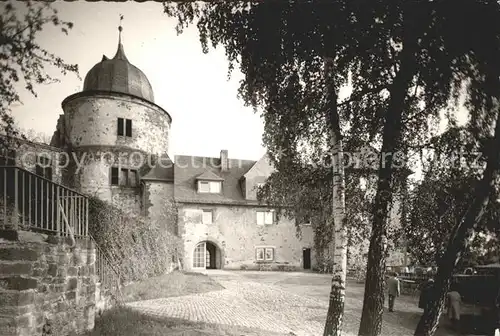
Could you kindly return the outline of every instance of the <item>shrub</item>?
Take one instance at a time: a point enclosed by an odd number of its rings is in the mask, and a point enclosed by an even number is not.
[[[123,281],[128,282],[141,280],[166,273],[172,270],[177,261],[177,252],[180,247],[180,239],[170,231],[168,227],[174,227],[176,223],[169,223],[165,221],[152,222],[142,216],[134,216],[119,209],[111,204],[96,197],[89,197],[89,229],[90,233],[118,271],[119,271]],[[176,216],[171,216],[176,210],[175,205],[172,201],[170,205],[166,204],[166,215],[171,222]]]

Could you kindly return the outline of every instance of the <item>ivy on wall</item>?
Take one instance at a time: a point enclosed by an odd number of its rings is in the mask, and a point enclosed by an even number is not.
[[[176,220],[177,207],[173,201],[167,202],[165,206],[164,221],[151,222],[146,218],[129,214],[124,212],[111,204],[96,197],[89,197],[89,230],[99,246],[109,258],[115,268],[119,271],[123,281],[127,282],[136,281],[163,274],[170,271],[177,263],[177,251],[180,251],[180,238],[171,232],[168,227],[177,224],[168,222]]]

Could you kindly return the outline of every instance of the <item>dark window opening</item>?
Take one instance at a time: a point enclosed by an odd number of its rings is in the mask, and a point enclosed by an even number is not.
[[[117,185],[127,187],[134,187],[138,186],[137,170],[132,170],[132,169],[112,167],[111,170],[111,185]]]
[[[111,170],[111,185],[118,185],[119,183],[119,179],[118,168],[114,167],[112,167]]]
[[[118,124],[117,131],[117,135],[120,136],[132,137],[132,120],[128,119],[120,118],[118,118]]]
[[[124,134],[128,137],[132,137],[132,120],[128,119],[126,119],[126,134]]]
[[[124,134],[124,119],[122,118],[118,118],[118,122],[117,135],[119,136],[123,136]]]

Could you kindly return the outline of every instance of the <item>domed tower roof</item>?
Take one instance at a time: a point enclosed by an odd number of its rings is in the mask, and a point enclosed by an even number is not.
[[[121,42],[121,34],[122,28],[120,25],[119,30],[119,38],[118,47],[115,55],[111,60],[104,55],[101,62],[97,63],[87,74],[85,78],[83,91],[95,91],[93,90],[115,92],[128,94],[142,98],[154,103],[154,97],[152,88],[150,82],[142,71],[130,63],[125,55],[123,46]]]

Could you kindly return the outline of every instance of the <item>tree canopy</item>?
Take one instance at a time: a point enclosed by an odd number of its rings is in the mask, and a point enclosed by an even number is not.
[[[1,4],[0,17],[0,66],[1,70],[0,75],[0,126],[8,136],[16,136],[20,135],[14,124],[14,117],[11,112],[13,104],[21,104],[19,88],[24,86],[25,89],[36,97],[36,86],[42,84],[48,84],[59,80],[49,74],[48,69],[53,68],[59,69],[62,74],[73,73],[78,74],[78,65],[66,64],[64,60],[44,48],[37,42],[36,38],[41,31],[50,25],[59,27],[63,33],[68,34],[69,30],[73,27],[72,23],[61,20],[58,15],[57,10],[53,9],[49,3],[35,2],[17,2],[9,1]]]
[[[430,144],[430,148],[434,148],[430,162],[425,169],[423,181],[417,185],[413,191],[411,199],[411,209],[407,225],[404,229],[412,256],[422,265],[437,265],[444,252],[451,233],[456,224],[461,220],[474,197],[473,188],[482,175],[487,157],[483,155],[485,141],[474,137],[472,130],[466,127],[456,127],[433,139]],[[500,204],[496,201],[499,193],[494,193],[490,196],[493,201],[489,203],[488,207],[476,231],[486,234],[493,234],[492,243],[499,232],[498,224],[500,217]],[[485,237],[477,233],[473,238],[475,243],[470,245],[466,255],[472,260],[462,259],[462,265],[468,265],[475,260],[479,261],[486,256],[488,251],[481,252],[479,247],[485,243]]]
[[[409,1],[338,1],[329,2],[187,3],[166,6],[166,13],[179,19],[179,30],[196,21],[203,49],[223,45],[232,70],[237,64],[244,75],[239,93],[247,104],[262,107],[265,126],[263,139],[273,164],[278,168],[283,161],[296,164],[312,153],[317,157],[331,149],[329,141],[329,113],[334,106],[339,115],[342,135],[374,146],[381,151],[377,186],[372,213],[372,227],[363,313],[359,335],[379,335],[381,331],[385,256],[382,239],[387,236],[387,220],[399,172],[394,167],[394,156],[399,153],[407,154],[434,135],[442,110],[450,105],[456,107],[462,87],[467,83],[466,100],[478,133],[484,132],[495,118],[485,94],[493,95],[491,88],[483,78],[492,68],[497,57],[499,4],[494,0],[436,1],[425,0]],[[335,89],[333,100],[330,91],[326,89],[325,60],[329,61]],[[352,92],[346,102],[337,100],[339,87],[350,85]],[[453,126],[456,108],[448,112],[448,119]],[[463,22],[474,22],[473,30]]]

